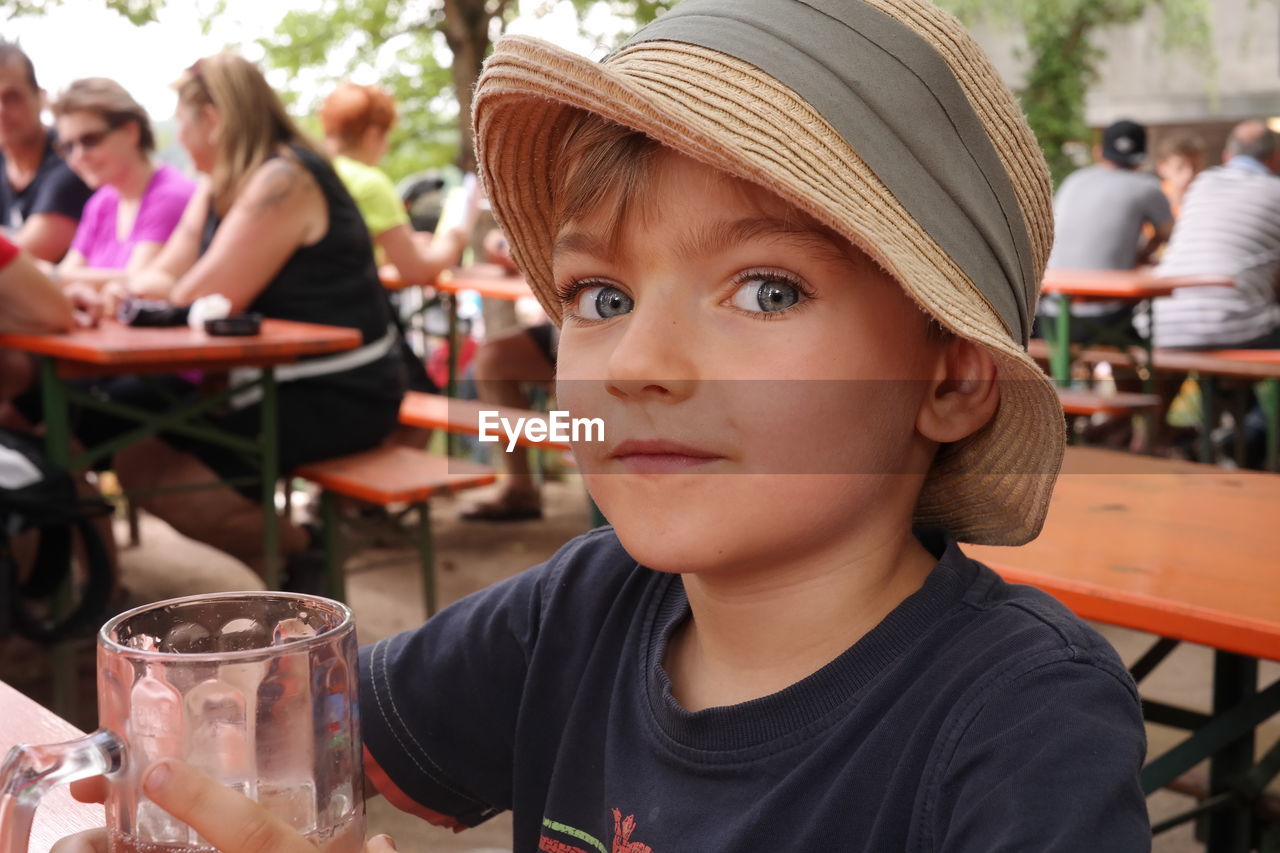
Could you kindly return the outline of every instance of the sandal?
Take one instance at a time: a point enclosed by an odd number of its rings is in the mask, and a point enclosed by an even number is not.
[[[543,513],[540,504],[518,501],[500,501],[483,502],[460,514],[461,519],[470,521],[505,522],[542,519]]]

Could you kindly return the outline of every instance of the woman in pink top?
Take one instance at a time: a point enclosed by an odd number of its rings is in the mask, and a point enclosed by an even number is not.
[[[152,163],[154,139],[147,112],[116,82],[103,78],[88,78],[74,81],[51,106],[57,122],[57,149],[75,173],[96,191],[85,206],[71,249],[57,269],[61,278],[99,284],[120,276],[120,271],[132,272],[144,268],[173,233],[196,185],[171,166]]]

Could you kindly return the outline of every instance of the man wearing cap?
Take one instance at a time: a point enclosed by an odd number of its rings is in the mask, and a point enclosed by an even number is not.
[[[0,39],[0,231],[9,233],[14,242],[35,257],[53,263],[59,262],[70,246],[83,208],[92,192],[54,151],[54,133],[39,121],[44,99],[30,59],[17,45]]]
[[[1147,136],[1144,126],[1122,119],[1105,128],[1101,144],[1095,151],[1096,163],[1071,174],[1063,182],[1054,197],[1055,239],[1048,263],[1048,269],[1125,270],[1148,263],[1173,230],[1173,215],[1156,177],[1137,171],[1146,158]],[[1101,338],[1113,343],[1134,340],[1132,305],[1116,301],[1097,301],[1072,305],[1072,342],[1090,342]],[[1061,303],[1054,296],[1041,300],[1039,312],[1043,317],[1056,317]],[[1143,230],[1148,224],[1150,236],[1144,239]]]

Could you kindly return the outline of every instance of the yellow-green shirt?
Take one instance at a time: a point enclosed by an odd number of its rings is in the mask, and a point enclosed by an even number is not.
[[[390,179],[380,169],[340,155],[333,159],[334,168],[354,200],[373,238],[399,225],[411,223],[409,217]]]

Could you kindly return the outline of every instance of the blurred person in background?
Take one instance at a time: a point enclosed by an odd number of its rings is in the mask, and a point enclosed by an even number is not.
[[[310,358],[277,369],[280,471],[285,472],[307,462],[351,454],[379,445],[395,428],[406,377],[396,349],[398,338],[378,276],[369,233],[354,202],[325,157],[301,134],[256,66],[240,57],[226,52],[196,61],[178,80],[178,139],[207,180],[201,183],[176,232],[150,265],[127,278],[126,293],[185,305],[214,293],[227,297],[233,312],[258,312],[265,317],[355,328],[361,332],[362,346],[346,353]],[[189,537],[214,545],[260,570],[262,550],[260,486],[151,494],[141,505]],[[185,437],[168,435],[129,447],[116,455],[116,469],[126,488],[147,490],[256,475],[256,469],[233,451]],[[314,532],[286,522],[280,527],[287,582],[300,589],[323,577],[323,561]],[[238,395],[235,408],[211,417],[221,428],[250,437],[261,430],[260,400]]]
[[[44,334],[65,332],[77,325],[94,325],[100,315],[100,303],[95,292],[74,285],[65,292],[55,282],[43,274],[32,257],[0,234],[0,333]],[[29,356],[21,352],[0,348],[0,406],[29,386],[32,373]]]
[[[555,363],[560,331],[550,321],[544,322],[487,340],[476,352],[472,365],[478,399],[503,407],[528,409],[531,401],[526,389],[532,386],[550,390],[555,377]],[[477,503],[461,514],[462,519],[474,521],[505,522],[542,518],[542,492],[531,468],[529,449],[517,446],[509,452],[498,454],[505,474],[500,491],[494,499]],[[496,227],[484,237],[485,259],[512,274],[518,273],[505,236]]]
[[[390,179],[377,166],[388,151],[390,133],[397,120],[396,103],[381,87],[342,83],[325,99],[320,110],[326,145],[333,158],[333,166],[357,204],[378,250],[380,260],[390,263],[406,283],[425,285],[432,284],[442,271],[458,264],[467,245],[467,234],[461,229],[452,229],[432,237],[414,232],[408,214]]]
[[[70,249],[56,271],[58,278],[100,284],[119,276],[121,271],[138,271],[154,259],[177,226],[195,190],[195,183],[171,166],[152,162],[155,140],[147,111],[119,84],[106,78],[89,78],[73,81],[52,105],[58,133],[57,150],[73,171],[94,191],[85,208]]]
[[[1238,123],[1227,141],[1223,165],[1202,171],[1192,182],[1184,198],[1179,222],[1156,273],[1162,276],[1207,275],[1233,277],[1234,286],[1180,288],[1171,295],[1153,301],[1154,335],[1161,347],[1202,348],[1280,348],[1280,305],[1277,301],[1277,284],[1280,274],[1280,138],[1260,120]]]
[[[1125,270],[1150,263],[1154,254],[1168,238],[1173,228],[1173,214],[1155,176],[1138,171],[1146,159],[1147,133],[1141,125],[1122,119],[1104,129],[1101,144],[1095,151],[1095,163],[1068,175],[1054,195],[1055,237],[1047,269],[1104,270]],[[1071,342],[1127,344],[1138,340],[1132,325],[1133,306],[1124,302],[1100,300],[1072,305]],[[1041,328],[1052,325],[1062,304],[1056,296],[1041,298],[1039,312]],[[1144,225],[1151,227],[1150,237],[1143,239]]]
[[[14,243],[25,249],[35,258],[52,263],[60,261],[71,244],[83,208],[91,191],[70,169],[56,151],[57,136],[40,122],[45,96],[39,86],[31,60],[19,46],[0,38],[0,232],[7,232]]]
[[[1179,217],[1183,198],[1192,181],[1206,166],[1205,142],[1199,136],[1181,135],[1166,139],[1159,147],[1154,170],[1161,183],[1161,188],[1170,204],[1172,214],[1175,220]]]
[[[1280,137],[1259,119],[1239,123],[1230,134],[1224,154],[1224,165],[1204,170],[1193,180],[1183,200],[1181,217],[1156,272],[1159,276],[1206,275],[1232,278],[1232,286],[1184,287],[1153,302],[1151,329],[1143,315],[1137,319],[1139,330],[1153,334],[1160,347],[1196,349],[1280,349],[1280,176]],[[1247,466],[1260,467],[1265,451],[1265,418],[1259,405],[1247,414],[1244,425]],[[1176,388],[1162,383],[1161,398],[1170,400]]]

